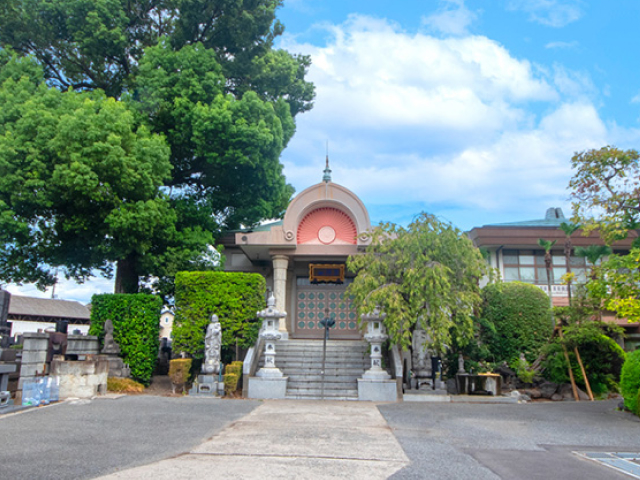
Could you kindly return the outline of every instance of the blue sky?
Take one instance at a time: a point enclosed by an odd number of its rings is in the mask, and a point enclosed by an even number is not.
[[[310,54],[313,62],[308,78],[316,84],[317,94],[313,110],[297,117],[297,133],[281,157],[288,181],[299,191],[321,180],[327,140],[334,181],[354,191],[367,205],[373,223],[388,221],[405,224],[421,210],[433,213],[465,230],[486,224],[541,218],[548,207],[562,207],[568,215],[570,208],[567,186],[571,176],[570,160],[574,152],[609,145],[632,149],[640,147],[640,78],[637,57],[640,2],[627,0],[613,2],[576,0],[427,0],[417,1],[286,0],[278,15],[286,29],[277,45],[294,53]],[[87,301],[92,293],[112,290],[112,282],[100,279],[82,286],[64,282],[57,287],[59,297]],[[39,294],[28,286],[19,290],[26,295]]]

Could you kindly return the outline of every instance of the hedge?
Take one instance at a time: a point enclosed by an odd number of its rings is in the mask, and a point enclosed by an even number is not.
[[[625,407],[637,415],[640,415],[640,406],[639,402],[640,394],[640,348],[634,351],[629,353],[622,368],[620,385]]]
[[[159,344],[159,324],[162,302],[160,298],[149,294],[102,294],[92,296],[90,334],[99,336],[102,344],[104,337],[104,324],[107,319],[111,319],[114,327],[114,340],[119,344],[123,361],[129,364],[132,377],[145,385],[149,385],[158,354]]]
[[[483,320],[493,325],[495,330],[483,328],[481,335],[482,342],[487,346],[493,357],[493,362],[514,362],[522,351],[529,363],[536,359],[541,348],[551,336],[554,328],[551,313],[549,298],[543,291],[535,286],[521,282],[488,284],[483,290],[483,305],[482,314]]]
[[[232,272],[181,272],[176,275],[175,290],[176,313],[173,329],[173,352],[186,352],[196,359],[202,359],[204,355],[204,336],[212,314],[218,315],[222,329],[222,338],[223,356],[236,347],[236,340],[240,348],[247,348],[253,345],[257,338],[260,326],[256,313],[265,308],[265,299],[266,284],[264,278],[260,274]]]

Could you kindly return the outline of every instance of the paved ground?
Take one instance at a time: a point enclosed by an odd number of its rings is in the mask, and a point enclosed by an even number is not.
[[[268,479],[385,479],[409,463],[408,459],[374,404],[353,402],[288,400],[266,402],[251,413],[224,430],[218,435],[182,456],[110,475],[106,479],[152,478],[156,480],[183,478]]]
[[[591,480],[632,478],[577,456],[572,451],[640,451],[640,419],[628,413],[616,410],[617,400],[597,402],[575,402],[496,405],[492,404],[418,404],[406,403],[381,405],[379,408],[412,463],[391,478],[396,479],[432,478],[464,480],[531,479],[570,479]]]
[[[261,402],[245,400],[221,400],[178,397],[130,396],[117,399],[98,399],[90,401],[67,402],[0,416],[0,479],[87,479],[110,473],[122,468],[132,467],[177,455],[195,447],[221,430],[232,422],[252,411]]]
[[[406,403],[376,405],[365,402],[334,402],[219,400],[138,396],[115,400],[99,399],[86,404],[64,404],[0,417],[0,430],[5,444],[0,450],[0,478],[92,478],[110,474],[109,478],[327,478],[406,479],[410,478],[465,479],[627,479],[632,478],[574,455],[572,451],[640,451],[640,419],[615,409],[618,401],[513,405]]]

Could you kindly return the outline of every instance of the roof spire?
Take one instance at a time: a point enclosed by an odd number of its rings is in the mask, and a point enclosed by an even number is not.
[[[326,162],[326,166],[324,172],[323,178],[322,180],[326,183],[332,182],[331,181],[331,170],[329,167],[328,145],[328,140],[327,142],[327,147]]]

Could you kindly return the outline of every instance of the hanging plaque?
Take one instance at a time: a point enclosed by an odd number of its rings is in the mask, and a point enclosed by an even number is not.
[[[309,279],[311,283],[344,283],[345,268],[345,264],[309,264]]]

